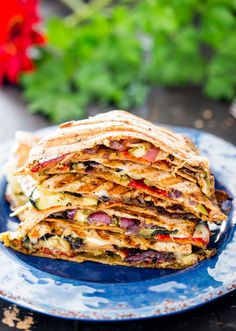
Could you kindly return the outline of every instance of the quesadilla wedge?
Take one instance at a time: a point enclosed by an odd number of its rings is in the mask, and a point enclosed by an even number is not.
[[[198,181],[201,188],[206,195],[210,196],[214,190],[213,182],[209,170],[209,163],[207,159],[199,155],[195,146],[186,138],[167,129],[161,128],[128,113],[121,111],[114,111],[106,114],[96,116],[86,120],[65,123],[53,134],[42,140],[36,147],[31,150],[28,163],[18,173],[24,174],[29,173],[37,178],[43,175],[45,170],[57,164],[61,169],[70,165],[72,159],[78,159],[86,153],[88,158],[99,153],[109,158],[109,153],[113,153],[112,158],[134,161],[138,163],[150,164],[155,167],[165,168],[178,173]]]

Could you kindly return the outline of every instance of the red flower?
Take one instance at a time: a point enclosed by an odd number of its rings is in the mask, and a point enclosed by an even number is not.
[[[31,71],[34,70],[34,64],[29,55],[29,50],[32,45],[41,45],[45,43],[45,37],[37,31],[37,25],[40,21],[37,11],[38,5],[38,0],[7,0],[4,4],[3,8],[0,11],[0,84],[2,84],[4,79],[6,79],[12,83],[16,83],[21,72]]]

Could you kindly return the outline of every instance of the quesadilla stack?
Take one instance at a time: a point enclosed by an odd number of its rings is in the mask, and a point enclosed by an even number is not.
[[[180,269],[188,267],[214,255],[216,250],[207,248],[211,237],[208,222],[220,223],[226,219],[217,202],[214,185],[214,178],[210,173],[208,160],[200,155],[196,148],[190,140],[165,128],[158,127],[138,117],[123,111],[113,111],[105,114],[101,114],[86,120],[69,122],[61,125],[54,133],[36,143],[30,150],[26,163],[15,172],[16,178],[21,178],[20,185],[25,199],[14,213],[22,220],[16,233],[9,232],[3,233],[0,238],[5,245],[24,253],[39,256],[69,260],[77,262],[94,261],[109,264],[130,266]]]

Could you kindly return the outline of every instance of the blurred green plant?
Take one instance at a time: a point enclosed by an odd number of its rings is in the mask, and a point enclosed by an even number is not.
[[[48,20],[46,27],[48,38],[48,44],[39,54],[37,62],[38,69],[32,74],[23,75],[22,80],[25,98],[29,103],[29,109],[32,113],[40,112],[49,116],[54,123],[82,117],[86,108],[95,103],[104,106],[126,109],[143,105],[151,86],[157,85],[164,86],[197,85],[201,84],[206,95],[211,98],[232,100],[235,96],[236,86],[236,0],[147,0],[143,1],[135,0],[112,1],[106,0],[92,0],[86,3],[78,0],[60,0],[71,8],[71,14],[64,18],[55,17]]]

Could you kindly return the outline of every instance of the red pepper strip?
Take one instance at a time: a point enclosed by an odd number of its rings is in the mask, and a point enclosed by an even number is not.
[[[40,172],[38,171],[44,168],[46,168],[54,164],[55,163],[57,163],[63,160],[68,154],[64,154],[64,155],[59,156],[53,159],[48,160],[43,162],[40,162],[35,165],[31,167],[31,172]]]
[[[208,239],[207,241],[201,238],[197,238],[189,237],[184,238],[172,237],[171,239],[170,235],[160,234],[158,234],[154,237],[158,240],[168,242],[171,240],[175,242],[178,242],[183,244],[186,243],[194,243],[198,246],[204,246],[208,244],[209,243]]]
[[[51,250],[47,248],[43,248],[42,252],[47,255],[54,256],[60,256],[73,257],[76,255],[74,254],[69,255],[64,253],[57,250]]]
[[[167,196],[168,194],[169,193],[165,190],[163,190],[153,187],[151,187],[147,185],[142,181],[144,180],[139,180],[131,179],[131,180],[128,185],[129,186],[136,189],[148,190],[150,192],[155,193],[159,195]]]
[[[153,162],[154,162],[156,158],[160,151],[160,148],[153,147],[149,149],[145,155],[144,154],[142,158],[152,163]]]
[[[149,163],[149,164],[154,162],[157,163],[161,161],[159,160],[155,161],[155,160],[152,161],[145,157],[149,152],[148,152],[142,157],[137,157],[133,156],[130,152],[129,154],[129,150],[124,150],[126,151],[122,151],[122,152],[126,157],[130,159],[144,161],[145,163]],[[156,156],[158,154],[157,152]],[[164,161],[163,159],[162,161]]]
[[[128,150],[122,151],[122,153],[127,157],[131,157],[135,159],[137,159],[129,153]]]
[[[60,166],[60,171],[68,172],[70,170],[70,166],[65,164],[65,166],[64,164],[61,168]]]
[[[142,157],[136,157],[131,154],[131,152],[130,154],[128,150],[123,151],[121,153],[129,159],[133,160],[137,160],[144,161],[147,165],[147,163],[150,164],[150,161],[149,161]]]

